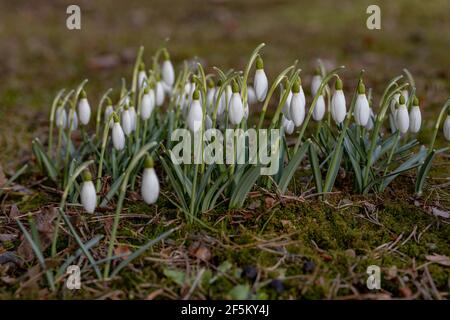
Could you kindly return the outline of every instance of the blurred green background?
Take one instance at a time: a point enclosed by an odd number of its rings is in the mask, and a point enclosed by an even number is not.
[[[167,45],[175,63],[197,56],[211,72],[214,65],[224,68],[243,68],[253,48],[263,41],[268,45],[262,51],[270,80],[284,67],[299,59],[304,85],[309,88],[309,78],[319,57],[330,67],[343,64],[347,67],[342,76],[348,89],[354,86],[355,77],[361,68],[366,68],[366,85],[374,88],[376,102],[387,80],[401,73],[406,66],[416,78],[418,93],[425,111],[425,127],[430,127],[437,109],[449,96],[450,50],[450,0],[420,1],[335,1],[327,0],[305,1],[180,1],[112,0],[80,1],[37,0],[21,1],[0,1],[0,120],[0,162],[6,170],[11,170],[30,155],[31,136],[45,134],[50,103],[58,89],[71,87],[85,78],[89,78],[88,93],[94,105],[106,88],[119,86],[120,76],[130,77],[132,65],[137,48],[141,45],[145,46],[144,60],[149,62],[154,51],[168,39]],[[78,4],[82,9],[81,30],[67,30],[66,25],[66,7],[71,4]],[[381,7],[381,30],[366,29],[367,6],[375,3]]]

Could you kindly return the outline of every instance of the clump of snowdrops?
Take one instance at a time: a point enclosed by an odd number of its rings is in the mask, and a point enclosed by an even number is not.
[[[416,194],[421,195],[433,158],[449,148],[435,150],[435,140],[442,127],[445,140],[450,140],[450,99],[445,103],[436,119],[430,143],[420,146],[416,137],[422,126],[421,104],[417,94],[413,77],[407,70],[389,82],[375,106],[372,90],[365,87],[363,70],[352,82],[344,83],[341,77],[343,66],[327,71],[320,62],[310,84],[310,89],[305,89],[298,63],[294,62],[270,81],[265,72],[261,44],[252,53],[243,71],[231,70],[224,71],[217,67],[208,75],[200,62],[185,62],[175,71],[167,48],[160,48],[149,61],[144,56],[143,47],[138,52],[130,84],[123,79],[120,89],[109,89],[101,97],[96,110],[92,110],[90,94],[86,79],[74,90],[61,90],[54,99],[51,110],[49,136],[46,148],[37,138],[33,142],[33,150],[39,165],[53,183],[65,191],[60,206],[60,218],[70,223],[64,213],[67,199],[72,203],[80,202],[87,213],[96,213],[96,209],[114,204],[116,211],[103,276],[108,278],[119,220],[126,193],[140,186],[142,200],[149,205],[155,205],[160,195],[160,181],[167,181],[168,188],[161,193],[183,213],[188,223],[197,223],[209,229],[215,228],[204,221],[200,215],[221,204],[231,209],[243,207],[249,191],[256,187],[271,189],[281,194],[288,192],[299,193],[299,182],[292,183],[302,161],[308,161],[311,169],[311,177],[318,195],[324,197],[333,190],[340,169],[344,169],[352,179],[355,193],[383,192],[396,177],[408,171],[416,171]],[[171,150],[174,145],[170,135],[176,128],[187,128],[193,135],[192,144],[200,144],[203,151],[208,142],[218,138],[206,135],[206,139],[195,140],[196,133],[201,137],[211,129],[220,129],[223,133],[227,129],[278,129],[282,133],[278,141],[257,146],[278,154],[279,168],[274,175],[261,175],[261,164],[249,162],[249,140],[244,136],[244,150],[235,150],[234,162],[225,164],[198,162],[177,164],[171,158]],[[236,160],[243,155],[246,160],[243,164]]]

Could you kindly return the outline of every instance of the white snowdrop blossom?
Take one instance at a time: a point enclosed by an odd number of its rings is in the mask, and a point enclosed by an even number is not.
[[[147,82],[147,76],[145,70],[145,66],[142,62],[139,67],[138,78],[138,82],[139,88],[142,88],[146,86]]]
[[[160,80],[156,82],[156,91],[155,95],[156,101],[156,106],[160,107],[163,103],[164,102],[165,94],[163,86],[161,80]]]
[[[419,101],[417,97],[414,97],[412,107],[409,116],[409,121],[410,119],[409,125],[409,129],[411,133],[417,133],[420,131],[422,119],[419,105]]]
[[[264,101],[265,98],[267,94],[268,88],[268,80],[266,75],[264,71],[263,61],[261,57],[259,55],[256,61],[256,69],[254,79],[254,86],[257,100],[261,102]]]
[[[120,124],[118,115],[114,113],[113,114],[113,121],[114,123],[112,129],[112,140],[114,148],[119,151],[125,148],[125,137],[124,132]]]
[[[247,91],[247,100],[249,105],[252,105],[256,103],[257,101],[255,89],[254,90],[253,86],[248,86]]]
[[[194,90],[193,97],[189,112],[187,117],[187,121],[189,129],[194,133],[200,130],[203,119],[203,112],[202,107],[199,100],[199,95],[200,95],[198,90]]]
[[[306,102],[305,97],[303,90],[299,81],[301,80],[295,82],[292,89],[293,93],[293,94],[290,105],[290,112],[291,118],[294,123],[296,127],[299,127],[303,122],[305,118],[305,106]]]
[[[56,111],[55,118],[55,122],[57,127],[62,128],[66,128],[67,124],[67,114],[65,109],[63,106],[59,106]]]
[[[233,83],[232,93],[229,110],[229,118],[230,122],[234,125],[239,125],[242,120],[244,116],[244,109],[242,100],[240,95],[238,86],[236,82]]]
[[[365,129],[369,131],[373,129],[374,125],[374,120],[375,116],[373,112],[372,108],[368,108],[370,109],[369,116],[369,118],[366,125],[365,124]]]
[[[85,92],[84,89],[81,93],[81,97],[78,103],[78,114],[80,122],[84,125],[87,125],[89,122],[91,114],[91,109]]]
[[[358,86],[358,95],[356,99],[355,106],[354,116],[356,124],[362,126],[366,126],[369,120],[370,114],[370,109],[368,100],[365,93],[365,87],[363,83],[361,82]]]
[[[94,213],[96,206],[97,199],[95,187],[92,181],[92,177],[89,171],[85,170],[83,174],[83,182],[81,188],[80,196],[81,202],[86,212],[90,213]]]
[[[322,94],[321,93],[318,97],[316,104],[313,107],[313,113],[312,115],[314,120],[317,121],[321,121],[323,118],[325,114],[325,103],[324,98]]]
[[[284,130],[285,133],[289,135],[290,135],[294,132],[295,126],[294,122],[288,119],[283,115],[282,118],[282,122]]]
[[[444,136],[447,141],[450,141],[450,108],[449,108],[447,116],[444,122],[443,128],[443,132]]]
[[[169,54],[167,50],[163,50],[163,60],[162,69],[161,74],[162,72],[162,78],[164,82],[167,86],[171,88],[173,86],[175,79],[175,75],[173,66],[170,60],[170,58]]]
[[[343,87],[342,82],[340,78],[337,78],[335,86],[335,90],[331,100],[331,113],[332,117],[337,124],[339,124],[343,122],[346,116],[346,102],[344,93],[342,89]]]
[[[130,135],[133,130],[131,117],[129,109],[127,105],[125,105],[125,108],[122,113],[121,117],[122,127],[125,134],[126,136]]]
[[[146,88],[142,97],[141,108],[141,117],[144,121],[149,119],[151,115],[154,108],[155,103],[154,99],[154,91],[149,89],[150,88]]]
[[[399,99],[399,105],[395,114],[395,124],[398,130],[403,134],[407,132],[409,127],[409,115],[406,104],[405,99],[403,95],[401,95]]]
[[[154,169],[153,159],[147,154],[144,165],[144,169],[142,177],[141,190],[141,195],[144,201],[148,204],[153,204],[157,201],[159,194],[160,189],[159,182],[158,178]]]

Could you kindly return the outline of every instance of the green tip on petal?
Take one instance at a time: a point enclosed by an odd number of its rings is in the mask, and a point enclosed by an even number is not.
[[[164,49],[162,54],[163,56],[163,60],[166,61],[166,60],[170,60],[170,56],[167,50],[168,49]]]
[[[86,94],[85,90],[82,90],[80,94],[81,98],[84,99],[82,98],[87,98],[87,94]]]
[[[405,103],[405,97],[401,94],[399,98],[399,103],[400,105],[404,105]]]
[[[154,162],[152,157],[147,153],[144,164],[145,169],[146,168],[153,168],[154,166]]]
[[[300,76],[298,76],[298,81],[300,87],[302,85],[302,81]]]
[[[361,94],[365,94],[365,86],[363,82],[361,80],[360,83],[358,85],[358,93]]]
[[[196,89],[193,93],[193,99],[195,100],[199,100],[200,94],[198,89]]]
[[[112,101],[110,97],[106,97],[106,103],[108,106],[112,105]]]
[[[217,83],[217,87],[221,87],[223,83],[221,79],[218,79]]]
[[[144,89],[144,94],[148,94],[149,93],[149,89],[150,88],[146,87]]]
[[[298,80],[296,81],[295,81],[292,87],[292,92],[295,93],[299,93],[300,91],[300,85]]]
[[[209,77],[208,82],[207,84],[208,88],[212,89],[214,86],[214,81],[210,78]]]
[[[233,80],[232,87],[232,92],[235,93],[239,92],[239,87],[236,81]]]
[[[139,71],[145,71],[145,65],[142,61],[139,65]]]
[[[321,71],[319,67],[318,66],[315,70],[314,75],[321,75]]]
[[[257,59],[256,60],[256,69],[259,70],[264,68],[264,66],[263,59],[258,55]]]
[[[115,111],[113,114],[113,119],[115,123],[119,123],[120,120],[119,117]]]
[[[413,106],[419,106],[419,100],[415,95],[413,101]]]
[[[335,90],[342,90],[343,86],[342,80],[338,77],[337,78],[335,84]]]
[[[89,170],[84,170],[82,175],[83,181],[87,182],[88,181],[92,181],[92,176]]]
[[[161,76],[158,72],[158,74],[156,74],[155,78],[157,79],[155,80],[159,82],[161,80]]]

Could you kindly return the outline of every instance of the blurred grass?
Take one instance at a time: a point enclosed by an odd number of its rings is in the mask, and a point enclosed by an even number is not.
[[[332,65],[344,64],[349,68],[343,73],[344,79],[353,80],[361,67],[367,70],[367,83],[379,92],[386,81],[401,72],[407,66],[417,78],[418,93],[425,107],[432,106],[432,110],[449,96],[450,33],[444,31],[450,29],[450,2],[445,0],[427,1],[338,1],[320,0],[312,2],[304,1],[169,1],[146,1],[140,0],[118,1],[48,1],[4,1],[0,3],[0,36],[2,40],[0,70],[2,77],[0,84],[0,116],[5,124],[0,129],[1,160],[8,169],[15,166],[14,160],[27,153],[30,139],[44,126],[52,97],[59,88],[73,86],[84,78],[90,78],[88,89],[94,101],[109,87],[118,86],[121,75],[129,78],[131,63],[136,49],[143,44],[146,49],[145,57],[148,62],[152,53],[169,38],[168,46],[175,63],[198,55],[209,68],[216,65],[226,68],[243,68],[249,54],[258,43],[265,42],[264,56],[268,72],[271,76],[298,58],[307,84],[317,57]],[[69,4],[78,4],[82,11],[82,30],[71,30],[66,29],[66,9]],[[382,29],[370,31],[366,27],[366,9],[369,4],[378,4],[381,8]],[[107,69],[96,69],[93,59],[104,56],[117,58],[119,63]]]

